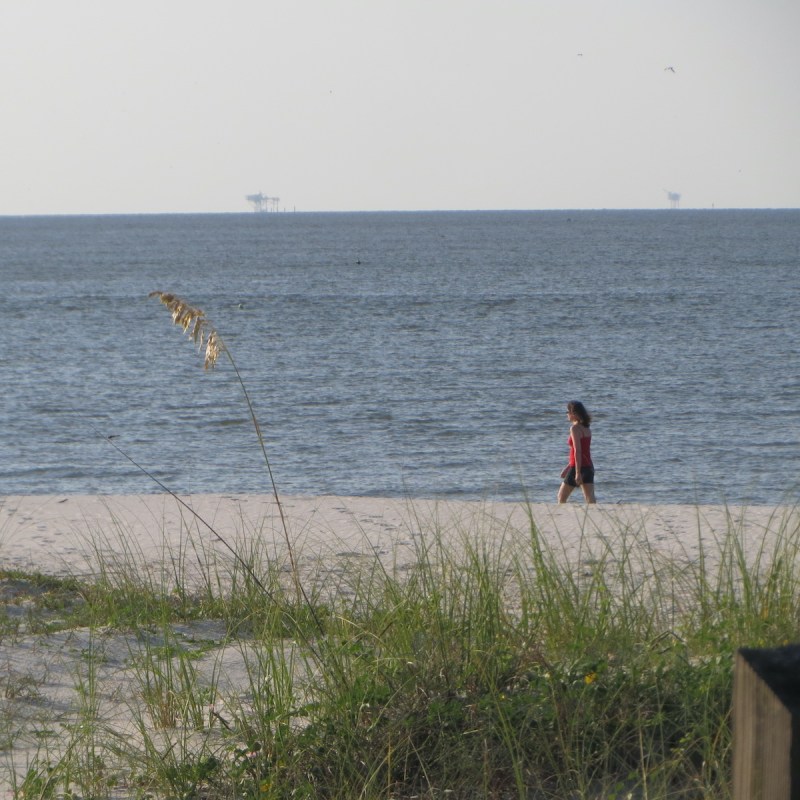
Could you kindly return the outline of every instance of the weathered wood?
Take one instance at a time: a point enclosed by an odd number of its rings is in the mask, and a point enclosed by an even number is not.
[[[800,644],[772,649],[741,649],[736,656],[734,676],[733,721],[734,727],[733,800],[800,800]]]

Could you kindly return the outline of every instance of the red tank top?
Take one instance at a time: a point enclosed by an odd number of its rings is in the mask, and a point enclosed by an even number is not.
[[[591,434],[590,434],[581,438],[581,466],[593,466],[590,449],[591,441]],[[572,467],[576,466],[574,443],[571,434],[568,438],[569,452],[569,466]]]

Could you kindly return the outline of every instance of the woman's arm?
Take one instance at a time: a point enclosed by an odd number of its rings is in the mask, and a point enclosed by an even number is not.
[[[581,437],[578,431],[578,425],[576,425],[571,428],[570,435],[573,441],[575,456],[575,481],[578,486],[582,484],[581,463],[582,465],[582,446]]]

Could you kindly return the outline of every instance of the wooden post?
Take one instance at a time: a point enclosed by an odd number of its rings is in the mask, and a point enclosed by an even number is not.
[[[800,644],[772,649],[740,649],[736,656],[734,675],[733,721],[734,729],[733,780],[733,800],[800,800]]]

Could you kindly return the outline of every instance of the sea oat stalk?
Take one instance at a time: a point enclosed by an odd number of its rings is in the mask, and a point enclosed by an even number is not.
[[[267,452],[263,434],[247,389],[234,359],[217,331],[211,324],[202,310],[190,305],[174,294],[154,290],[148,296],[158,298],[172,314],[173,322],[184,330],[201,351],[205,348],[204,369],[214,369],[220,354],[224,353],[232,367],[244,396],[266,467],[276,505],[278,509],[298,599],[302,598],[313,611],[301,583],[285,515]]]

